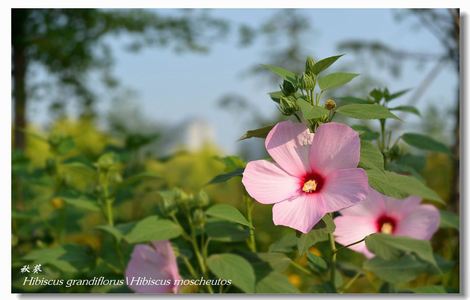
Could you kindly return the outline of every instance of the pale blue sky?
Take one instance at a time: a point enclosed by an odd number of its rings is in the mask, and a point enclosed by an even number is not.
[[[123,84],[138,92],[137,102],[147,118],[163,123],[177,123],[193,117],[205,119],[215,128],[217,143],[230,154],[236,151],[236,139],[252,125],[217,108],[217,102],[224,93],[237,92],[243,95],[265,116],[273,116],[277,109],[267,96],[268,92],[275,90],[276,86],[270,86],[258,77],[245,77],[241,76],[248,68],[256,64],[266,63],[263,56],[267,48],[265,41],[260,40],[250,47],[246,48],[237,47],[237,40],[233,34],[223,42],[213,45],[210,52],[205,55],[187,53],[178,55],[169,50],[149,48],[136,54],[126,52],[119,41],[112,41],[115,59],[114,72]],[[311,20],[312,30],[305,37],[305,48],[317,58],[338,54],[337,46],[340,41],[348,39],[380,40],[397,48],[417,52],[440,53],[442,49],[437,40],[425,29],[413,30],[410,22],[395,22],[391,10],[337,9],[304,9],[299,12],[305,15]],[[454,91],[457,79],[449,66],[437,78],[417,105],[422,108],[430,102],[448,106],[454,99]],[[372,69],[379,79],[387,83],[390,90],[394,91],[417,86],[434,63],[417,70],[414,64],[409,64],[404,68],[400,79],[392,78],[385,72]],[[235,23],[245,23],[255,26],[267,20],[276,11],[264,9],[218,9],[211,12],[213,16],[225,18]],[[354,59],[354,55],[350,54],[338,61],[339,66],[347,64]],[[100,105],[100,110],[106,111],[111,103],[106,101]]]

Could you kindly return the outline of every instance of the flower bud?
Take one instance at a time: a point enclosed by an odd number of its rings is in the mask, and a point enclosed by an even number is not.
[[[59,197],[52,198],[50,202],[51,204],[55,209],[59,209],[63,208],[63,207],[65,203],[63,199]]]
[[[295,99],[296,98],[283,96],[280,98],[279,107],[279,108],[282,114],[287,116],[291,115],[297,111],[299,110],[299,108]]]
[[[197,195],[195,198],[196,206],[200,208],[206,207],[210,202],[209,198],[206,192],[202,190],[197,194]]]
[[[335,109],[336,105],[336,103],[333,99],[329,98],[331,99],[326,100],[325,104],[325,108],[329,110],[331,110]]]
[[[203,228],[206,220],[205,216],[204,211],[200,209],[196,209],[193,213],[193,219],[194,225],[198,228]]]
[[[311,76],[314,76],[313,68],[315,63],[314,59],[312,57],[308,56],[306,61],[305,68],[305,73],[306,73]]]
[[[176,199],[174,191],[161,191],[159,193],[161,197],[161,201],[159,201],[159,207],[162,213],[167,214],[171,214],[176,212],[177,210],[177,206]]]
[[[314,83],[312,77],[305,73],[303,73],[300,79],[300,87],[305,90],[312,90],[314,87]]]
[[[282,85],[281,88],[282,93],[286,96],[289,96],[293,94],[297,91],[297,87],[296,87],[290,82],[286,80],[284,80]]]

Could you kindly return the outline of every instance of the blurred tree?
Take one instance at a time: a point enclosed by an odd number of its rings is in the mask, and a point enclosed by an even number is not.
[[[99,71],[105,84],[110,88],[118,83],[109,70],[112,64],[111,50],[104,37],[126,33],[130,38],[129,50],[134,51],[146,46],[169,47],[176,51],[188,51],[203,52],[208,50],[207,45],[227,32],[227,24],[224,20],[213,18],[204,13],[197,13],[186,9],[182,14],[172,15],[149,11],[137,10],[56,9],[12,9],[12,68],[14,111],[14,149],[25,149],[25,138],[23,130],[27,125],[27,109],[30,98],[31,67],[37,65],[43,67],[49,76],[56,79],[54,86],[58,87],[62,98],[69,100],[75,96],[80,99],[84,115],[93,115],[92,105],[95,98],[90,82],[90,71]]]
[[[338,48],[343,50],[352,51],[363,55],[372,54],[375,62],[382,66],[387,67],[392,74],[399,75],[403,63],[407,61],[414,61],[419,63],[434,62],[434,66],[430,70],[423,78],[421,82],[411,95],[409,96],[408,105],[415,105],[440,72],[443,70],[446,65],[451,65],[458,77],[460,73],[460,13],[459,9],[411,9],[407,10],[397,10],[396,16],[398,20],[413,18],[415,27],[426,29],[437,39],[442,46],[442,52],[418,53],[403,49],[398,49],[385,43],[360,40],[350,40],[339,43]],[[450,205],[455,211],[457,210],[460,196],[459,175],[460,170],[459,166],[460,148],[460,90],[459,83],[456,84],[455,103],[453,113],[455,122],[453,127],[452,154],[453,168],[451,199]],[[403,122],[397,125],[400,127]]]

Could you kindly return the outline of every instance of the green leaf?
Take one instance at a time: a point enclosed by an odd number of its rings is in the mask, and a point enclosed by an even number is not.
[[[334,232],[335,226],[333,221],[330,215],[325,215],[321,221],[321,222],[316,225],[309,233],[303,234],[298,238],[297,242],[297,246],[299,255],[301,255],[308,251],[309,248],[319,242],[323,241],[328,240],[328,234]]]
[[[416,178],[411,176],[402,175],[392,172],[386,171],[386,176],[389,181],[396,189],[409,195],[419,196],[426,199],[431,200],[440,204],[445,204],[441,197],[434,191],[428,187],[426,185]]]
[[[320,273],[324,271],[328,268],[328,266],[325,260],[322,258],[313,254],[309,252],[307,253],[307,257],[309,265],[310,268],[317,273]]]
[[[408,282],[414,279],[421,273],[425,272],[427,269],[427,265],[414,257],[409,255],[406,255],[401,257],[396,260],[386,260],[379,257],[375,257],[370,260],[366,260],[363,266],[365,270],[370,271],[376,274],[376,276],[385,281],[395,284]]]
[[[406,93],[412,89],[406,89],[390,94],[386,93],[385,95],[385,99],[387,102],[392,100],[398,98]]]
[[[296,77],[297,77],[295,73],[292,72],[281,67],[270,65],[264,64],[263,67],[274,73],[284,79],[290,82],[295,85],[297,80]]]
[[[276,92],[272,92],[268,93],[270,97],[274,102],[278,103],[280,102],[280,98],[284,95],[282,91],[274,91]]]
[[[440,228],[451,228],[459,230],[459,216],[452,212],[443,210],[440,210]]]
[[[233,178],[233,177],[242,176],[244,171],[244,168],[240,168],[233,171],[215,176],[208,184],[213,184],[225,182]]]
[[[435,140],[432,138],[425,135],[420,134],[416,133],[406,133],[402,135],[401,139],[409,145],[417,148],[422,150],[426,150],[445,153],[450,155],[450,151],[448,147],[444,144]]]
[[[172,239],[178,237],[182,232],[181,227],[171,221],[165,219],[161,219],[156,216],[150,216],[136,223],[125,236],[125,238],[128,242],[132,244],[136,243],[140,243],[153,241],[166,240]]]
[[[359,133],[361,140],[375,140],[381,135],[377,132],[372,130],[366,126],[364,125],[352,125],[351,128],[352,128]]]
[[[123,180],[119,185],[120,188],[125,187],[132,186],[132,185],[140,183],[147,180],[157,180],[162,179],[162,177],[154,173],[150,172],[143,172],[128,177]]]
[[[329,67],[330,66],[337,60],[342,56],[345,54],[341,55],[340,55],[328,57],[320,60],[315,63],[312,69],[313,73],[317,75],[318,74]]]
[[[238,156],[234,155],[230,155],[232,156],[217,157],[215,157],[225,165],[225,170],[228,171],[232,171],[239,168],[243,168],[246,166],[246,162]]]
[[[429,293],[434,294],[443,293],[447,293],[446,289],[442,286],[436,285],[433,285],[429,286],[425,286],[412,288],[408,289],[415,293]]]
[[[30,261],[34,264],[50,265],[66,273],[76,273],[90,268],[93,263],[94,258],[90,249],[87,247],[81,245],[67,244],[62,246],[51,248],[47,248],[34,250],[25,255],[22,259],[26,261]]]
[[[336,112],[343,115],[353,118],[358,119],[384,119],[388,118],[399,119],[397,116],[390,112],[387,108],[377,104],[348,104],[340,107],[336,109]]]
[[[438,269],[437,263],[434,257],[432,248],[430,242],[426,240],[420,240],[402,236],[395,236],[386,234],[376,233],[370,235],[365,238],[365,242],[368,249],[373,253],[386,260],[397,259],[401,253],[414,253],[421,259],[429,263]]]
[[[256,253],[257,257],[262,261],[268,264],[270,268],[279,272],[282,272],[286,270],[292,262],[292,260],[284,254],[282,253],[270,252],[266,252],[268,253]]]
[[[215,254],[210,256],[207,260],[207,264],[210,271],[219,278],[227,280],[231,280],[232,284],[239,288],[243,291],[247,293],[251,293],[255,292],[255,274],[253,269],[249,262],[244,258],[238,255],[232,254]]]
[[[368,182],[371,187],[375,190],[383,194],[391,197],[400,199],[405,197],[409,195],[395,188],[395,186],[391,184],[388,179],[387,175],[384,171],[377,169],[367,169],[366,172],[368,176]]]
[[[418,116],[422,116],[421,115],[419,111],[416,107],[412,106],[408,106],[404,105],[406,106],[399,106],[391,108],[388,109],[391,111],[397,111],[408,112],[414,114]]]
[[[297,245],[297,238],[295,232],[291,231],[290,231],[284,235],[279,239],[271,244],[269,247],[269,252],[276,252],[289,253],[293,251],[295,246]]]
[[[94,227],[97,229],[107,233],[113,236],[118,242],[121,241],[124,236],[122,232],[117,228],[113,226],[107,225],[101,225]]]
[[[340,102],[342,105],[353,104],[372,104],[372,102],[366,99],[359,98],[357,97],[347,96],[345,97],[339,97],[337,98]]]
[[[239,138],[239,140],[242,140],[254,137],[263,138],[265,138],[274,126],[275,125],[270,125],[268,126],[252,130],[248,130],[244,135]]]
[[[298,98],[297,102],[302,113],[305,119],[307,119],[307,120],[320,118],[326,115],[328,115],[329,111],[326,108],[318,106],[313,106],[305,100],[299,99]]]
[[[337,73],[332,73],[318,79],[318,83],[321,89],[322,90],[326,90],[336,88],[346,84],[360,74],[351,73],[339,72],[335,72]]]
[[[249,227],[253,227],[251,225],[248,221],[241,213],[238,209],[230,205],[226,204],[216,204],[212,206],[206,211],[207,215],[220,219],[241,224]]]
[[[388,171],[383,172],[377,169],[366,170],[368,177],[370,186],[379,192],[388,196],[396,198],[403,198],[410,195],[418,196],[444,205],[445,203],[438,194],[416,178],[411,176],[402,175]]]
[[[74,207],[81,209],[83,209],[95,212],[99,212],[100,208],[97,202],[93,200],[91,200],[84,198],[77,198],[63,197],[64,202]]]
[[[263,276],[256,284],[256,293],[267,294],[288,294],[299,293],[299,290],[293,286],[285,275],[275,271],[273,271]]]
[[[367,141],[361,140],[360,157],[360,161],[358,167],[366,169],[375,169],[384,170],[384,159],[382,154],[376,146],[371,143]]]
[[[248,228],[241,226],[241,225],[225,221],[221,221],[212,219],[208,219],[205,226],[205,231],[208,236],[213,240],[223,242],[234,242],[245,241],[249,236],[249,232]]]

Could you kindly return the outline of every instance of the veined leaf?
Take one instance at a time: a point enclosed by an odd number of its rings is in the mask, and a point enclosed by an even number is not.
[[[208,184],[213,184],[225,182],[229,180],[234,177],[241,176],[243,175],[244,169],[245,168],[239,168],[235,170],[227,173],[226,173],[215,176]]]
[[[296,74],[292,72],[281,67],[270,65],[264,64],[263,67],[276,74],[285,80],[286,80],[292,83],[292,84],[296,84],[296,78],[297,78]]]
[[[370,186],[381,193],[396,198],[403,198],[410,195],[418,196],[441,204],[445,204],[439,195],[415,177],[403,175],[388,171],[383,172],[377,169],[366,170],[368,177]]]
[[[458,230],[459,230],[459,216],[449,211],[444,210],[440,210],[440,227],[443,228],[452,228]]]
[[[212,206],[206,211],[207,215],[220,219],[229,221],[244,225],[250,227],[252,227],[246,218],[242,215],[238,209],[230,205],[226,204],[216,204]]]
[[[336,112],[343,115],[353,118],[358,119],[383,119],[390,118],[399,120],[399,118],[388,110],[388,109],[380,105],[376,104],[348,104],[340,107],[336,109]]]
[[[256,280],[254,271],[252,267],[248,261],[244,258],[238,255],[232,254],[226,253],[228,254],[215,254],[210,256],[207,260],[207,264],[211,272],[219,278],[227,280],[231,280],[232,284],[236,286],[246,293],[251,293],[255,292],[255,284]]]
[[[161,219],[156,216],[151,216],[135,223],[135,224],[124,237],[130,244],[139,243],[163,240],[167,240],[178,237],[182,232],[182,230],[179,225],[176,224],[169,220]]]
[[[329,67],[330,66],[337,60],[342,56],[345,54],[343,54],[341,55],[333,56],[325,58],[320,60],[315,63],[312,70],[314,74],[318,74]]]
[[[365,169],[373,169],[375,168],[380,170],[384,170],[384,159],[382,154],[378,148],[370,142],[362,140],[361,139],[360,157],[360,161],[358,166]]]
[[[375,233],[365,237],[365,242],[368,249],[379,257],[386,260],[397,259],[401,253],[413,253],[424,261],[429,263],[438,269],[438,266],[433,254],[432,248],[430,242],[426,240],[420,240],[402,236],[397,236],[379,233]]]
[[[243,136],[238,139],[241,140],[242,140],[254,137],[263,138],[265,138],[273,127],[274,127],[274,125],[270,125],[264,127],[252,130],[248,130]]]
[[[401,138],[404,142],[411,146],[415,147],[422,150],[426,150],[445,153],[449,155],[450,151],[449,148],[444,144],[435,140],[428,136],[416,133],[404,133]]]
[[[329,111],[325,108],[318,106],[313,106],[305,100],[299,99],[298,98],[297,102],[304,117],[307,120],[320,118],[326,115],[328,115]]]
[[[412,113],[418,116],[422,116],[421,115],[419,111],[416,107],[412,106],[408,106],[404,105],[406,106],[400,106],[389,108],[390,111],[399,111]]]
[[[322,90],[326,90],[330,89],[337,88],[344,85],[360,74],[351,73],[339,72],[335,72],[337,73],[332,73],[318,79],[318,83],[321,89]]]
[[[428,267],[429,266],[410,255],[406,255],[401,257],[396,260],[386,260],[376,256],[370,260],[366,260],[363,266],[365,270],[370,271],[376,274],[376,276],[385,281],[395,284],[408,282],[416,278],[419,274],[427,271]]]

